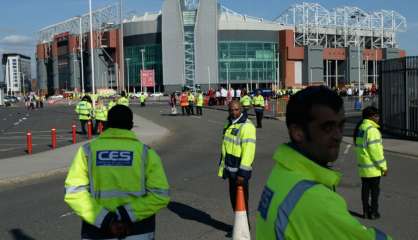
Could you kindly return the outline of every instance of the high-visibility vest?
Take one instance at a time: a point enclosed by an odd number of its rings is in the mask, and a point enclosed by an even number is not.
[[[254,96],[253,101],[254,108],[257,110],[263,110],[264,108],[264,97],[261,95],[257,95],[259,96]]]
[[[80,120],[89,120],[91,119],[92,111],[92,107],[91,103],[90,103],[86,101],[80,101],[77,105],[75,110],[78,115]]]
[[[188,95],[188,98],[189,104],[194,102],[195,100],[195,98],[193,94],[189,94],[191,95]]]
[[[264,188],[258,207],[256,219],[256,240],[287,239],[301,239],[306,240],[329,239],[347,240],[358,239],[364,240],[385,239],[391,239],[382,232],[373,228],[367,228],[349,213],[345,200],[334,190],[340,179],[340,174],[332,170],[322,167],[306,157],[287,144],[282,144],[276,151],[273,157],[276,163]]]
[[[107,121],[107,108],[103,105],[99,106],[96,106],[95,110],[94,111],[95,119],[98,120],[103,121]]]
[[[188,96],[186,94],[182,94],[180,97],[180,105],[181,107],[185,107],[189,105]]]
[[[146,99],[146,96],[142,94],[141,94],[139,98],[140,102],[140,103],[144,103]]]
[[[83,219],[82,238],[95,239],[99,236],[94,235],[104,223],[105,218],[109,212],[120,213],[121,217],[134,223],[131,235],[138,235],[144,239],[154,239],[153,234],[155,227],[155,214],[169,203],[169,185],[160,159],[156,152],[140,142],[132,131],[123,129],[109,128],[93,141],[80,147],[72,163],[65,181],[65,187],[66,191],[64,200],[76,214]],[[84,228],[85,224],[89,226]]]
[[[387,163],[384,157],[384,153],[381,134],[379,130],[379,125],[373,121],[365,118],[360,126],[356,134],[355,149],[357,158],[358,166],[358,170],[360,177],[375,177],[382,176],[382,173],[387,170]]]
[[[245,96],[241,97],[240,102],[243,107],[250,107],[251,105],[251,97],[247,96],[249,95],[243,95]]]
[[[117,101],[117,104],[122,105],[129,106],[129,102],[128,98],[124,97],[120,97]]]
[[[113,106],[117,105],[116,104],[114,100],[110,100],[112,101],[109,101],[108,106],[108,110],[110,110]]]
[[[247,178],[251,178],[252,164],[254,160],[256,144],[256,131],[254,126],[250,120],[248,119],[246,115],[242,115],[239,121],[233,124],[227,123],[224,127],[224,133],[221,152],[222,154],[221,160],[219,165],[218,176],[225,178],[230,176],[233,177],[237,175]]]
[[[201,94],[198,94],[197,99],[196,106],[201,107],[203,106],[204,98],[203,99],[203,94],[199,93]]]

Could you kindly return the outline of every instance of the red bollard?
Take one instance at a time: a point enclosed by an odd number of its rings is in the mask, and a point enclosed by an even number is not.
[[[88,124],[88,139],[91,139],[92,137],[92,125],[91,121],[88,121],[87,126]]]
[[[98,129],[99,134],[101,134],[103,131],[103,126],[102,122],[99,122]]]
[[[76,142],[76,126],[73,122],[72,129],[72,143],[75,144]]]
[[[27,152],[28,154],[32,154],[32,135],[29,129],[26,135],[27,135]]]
[[[55,149],[56,147],[56,129],[54,128],[52,129],[51,130],[51,145],[52,149]]]

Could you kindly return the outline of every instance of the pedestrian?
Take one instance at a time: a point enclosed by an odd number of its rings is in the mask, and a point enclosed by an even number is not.
[[[116,105],[116,102],[114,98],[112,98],[114,97],[110,98],[108,105],[108,108],[107,109],[109,110],[114,106]]]
[[[129,100],[126,96],[126,95],[125,91],[122,91],[121,94],[120,98],[117,100],[117,104],[120,105],[130,106],[129,105]]]
[[[196,98],[196,114],[201,116],[202,115],[202,111],[204,100],[204,98],[201,90],[199,90]]]
[[[239,102],[234,100],[229,103],[229,116],[223,130],[223,137],[221,153],[221,157],[219,165],[218,176],[228,180],[229,184],[229,193],[231,206],[233,211],[235,211],[237,186],[242,186],[244,191],[244,195],[247,212],[248,213],[249,180],[251,176],[252,166],[254,160],[256,144],[256,129],[246,114],[241,113],[241,106]]]
[[[170,199],[168,193],[169,187],[162,163],[156,152],[136,138],[135,133],[131,130],[133,126],[133,113],[129,108],[123,105],[116,105],[109,111],[108,122],[109,128],[102,133],[99,137],[79,148],[72,163],[65,181],[65,201],[69,206],[82,220],[81,239],[154,239],[155,223],[155,216],[158,211],[166,206]]]
[[[362,120],[357,125],[354,132],[354,139],[356,154],[358,165],[358,171],[362,184],[361,196],[363,208],[363,214],[364,218],[375,219],[381,218],[378,209],[378,200],[380,189],[380,178],[387,175],[387,163],[385,159],[384,154],[381,134],[379,130],[379,113],[376,107],[371,106],[366,108],[362,112]]]
[[[186,111],[187,115],[190,115],[189,107],[188,107],[189,105],[188,96],[186,92],[184,90],[181,94],[180,99],[180,104],[182,111],[182,115],[184,116]]]
[[[172,92],[170,96],[170,102],[169,102],[171,109],[171,115],[177,115],[176,103],[177,101],[176,97],[176,93],[174,92]]]
[[[242,93],[243,95],[240,100],[240,104],[242,105],[243,111],[244,114],[248,114],[248,112],[251,106],[252,101],[250,96],[248,96],[248,94],[246,90],[244,89]]]
[[[194,115],[194,106],[195,98],[192,92],[189,91],[188,94],[188,105],[189,113],[192,115]]]
[[[145,107],[145,102],[147,97],[146,96],[142,91],[139,98],[140,102],[140,106],[142,107]]]
[[[254,96],[253,101],[253,105],[256,117],[257,123],[257,128],[262,128],[262,123],[264,108],[264,98],[261,94],[261,91],[259,90],[256,91],[256,96]]]
[[[258,208],[256,224],[257,224],[256,235],[257,240],[272,239],[301,239],[305,240],[328,239],[360,239],[364,240],[381,239],[388,239],[384,233],[376,229],[367,228],[351,215],[347,209],[347,204],[344,200],[336,191],[336,187],[340,181],[341,175],[330,168],[329,163],[334,162],[338,157],[342,139],[345,119],[342,98],[334,91],[324,86],[311,86],[291,96],[287,106],[286,123],[290,139],[290,143],[280,145],[272,157],[276,162],[264,188]]]
[[[77,104],[75,111],[78,115],[80,121],[82,133],[86,135],[86,131],[85,126],[88,121],[91,121],[93,113],[92,102],[91,98],[90,97],[86,95],[87,96],[83,96],[82,100]]]
[[[106,126],[107,117],[108,111],[106,107],[103,103],[103,100],[100,98],[98,98],[95,109],[94,110],[94,118],[95,120],[94,129],[93,133],[97,134],[98,132],[99,125],[101,125],[102,129]]]

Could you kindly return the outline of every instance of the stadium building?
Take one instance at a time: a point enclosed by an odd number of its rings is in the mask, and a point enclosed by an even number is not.
[[[156,91],[175,91],[184,86],[199,86],[204,89],[222,86],[243,87],[250,89],[261,87],[299,87],[303,85],[324,84],[331,86],[340,86],[349,84],[362,85],[376,83],[379,77],[380,65],[381,60],[406,56],[405,50],[400,49],[396,36],[398,32],[406,31],[406,18],[393,10],[366,11],[356,7],[340,7],[330,10],[316,3],[304,3],[292,5],[273,20],[269,20],[238,13],[212,0],[165,0],[159,13],[147,13],[142,16],[124,16],[122,25],[119,6],[110,6],[93,11],[93,36],[91,41],[89,31],[89,14],[76,17],[40,30],[37,51],[38,86],[50,92],[58,91],[62,89],[85,89],[89,92],[93,86],[97,89],[102,88],[126,89],[140,91],[140,70],[154,70]],[[90,67],[90,61],[94,61],[94,72]],[[93,54],[89,48],[93,41]]]

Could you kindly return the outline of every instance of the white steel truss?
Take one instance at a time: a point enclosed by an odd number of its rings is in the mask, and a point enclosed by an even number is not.
[[[67,32],[71,34],[76,34],[77,36],[80,32],[80,17],[82,20],[82,29],[83,33],[90,32],[89,23],[89,13],[84,14],[84,15],[71,18],[66,20],[47,27],[41,29],[38,33],[38,39],[40,43],[47,43],[52,41],[54,36],[58,34]],[[120,23],[119,11],[117,10],[119,9],[117,5],[111,5],[92,11],[93,17],[93,31],[101,32],[106,29],[116,24]]]
[[[184,6],[186,10],[197,10],[199,2],[199,0],[184,0]]]
[[[329,10],[317,3],[310,3],[304,2],[300,4],[295,4],[288,8],[278,17],[274,21],[282,25],[289,26],[289,28],[295,29],[295,46],[302,46],[344,47],[352,46],[367,48],[394,48],[399,46],[396,37],[396,32],[405,32],[407,28],[407,22],[405,17],[393,10],[384,10],[369,12],[363,10],[357,7],[351,7],[347,6],[339,7]]]

